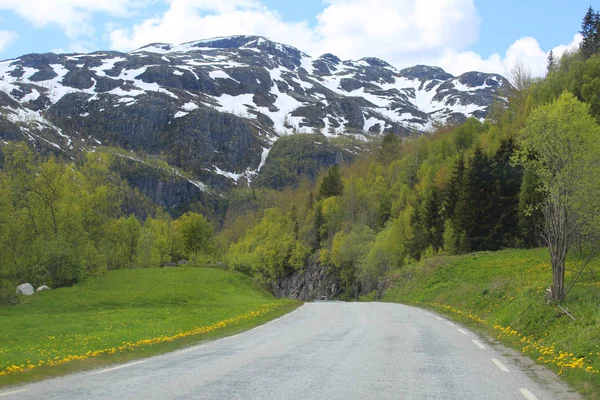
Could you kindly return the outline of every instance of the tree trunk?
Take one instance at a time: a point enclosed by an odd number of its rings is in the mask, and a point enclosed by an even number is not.
[[[565,205],[555,198],[554,201],[547,201],[544,211],[546,222],[544,236],[551,256],[552,276],[551,299],[557,301],[563,300],[565,296],[565,261],[572,239],[570,232],[569,216]]]
[[[556,257],[552,256],[552,260],[553,280],[551,291],[552,299],[556,301],[560,301],[564,299],[565,295],[564,279],[565,275],[565,262],[564,258]]]

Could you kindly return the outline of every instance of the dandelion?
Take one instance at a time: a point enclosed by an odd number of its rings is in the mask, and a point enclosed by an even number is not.
[[[284,307],[284,303],[274,303],[266,304],[257,310],[248,312],[213,324],[208,326],[197,327],[191,330],[168,336],[163,335],[155,338],[143,339],[133,342],[128,342],[124,341],[120,346],[86,352],[82,354],[70,354],[63,357],[59,355],[45,360],[40,360],[36,363],[31,363],[27,360],[28,364],[12,365],[0,371],[0,376],[31,370],[44,365],[51,366],[56,366],[75,361],[83,360],[108,354],[114,354],[118,352],[132,351],[139,348],[143,350],[147,346],[168,342],[187,337],[209,333],[247,319],[257,318]]]

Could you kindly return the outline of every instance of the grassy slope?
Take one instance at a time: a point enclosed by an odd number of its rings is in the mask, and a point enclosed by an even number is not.
[[[282,314],[295,307],[298,303],[277,299],[257,286],[247,276],[223,270],[204,268],[162,268],[158,269],[132,269],[113,271],[101,277],[93,278],[75,287],[42,292],[30,297],[23,297],[21,304],[14,306],[0,306],[0,385],[18,382],[145,356],[170,350],[209,338],[221,336],[252,327]],[[7,373],[14,364],[18,367],[16,372]]]
[[[548,252],[541,249],[529,250],[509,250],[492,253],[476,253],[468,256],[431,258],[405,268],[393,276],[394,285],[385,295],[384,300],[420,305],[440,311],[477,329],[496,336],[506,344],[519,350],[563,376],[572,386],[591,399],[600,399],[600,296],[600,265],[595,265],[587,272],[561,305],[569,311],[577,320],[572,320],[553,304],[545,302],[544,292],[552,280]],[[576,261],[566,263],[571,272],[567,274],[567,281],[580,264]]]

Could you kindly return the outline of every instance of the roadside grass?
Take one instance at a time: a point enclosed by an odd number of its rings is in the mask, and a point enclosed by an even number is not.
[[[546,301],[545,291],[551,284],[551,270],[548,252],[544,249],[528,250],[507,250],[496,252],[486,252],[454,257],[437,257],[426,259],[395,272],[392,277],[393,285],[384,296],[383,301],[398,302],[429,308],[447,315],[477,330],[492,335],[508,346],[516,349],[559,374],[575,389],[587,398],[597,400],[600,396],[600,263],[594,262],[560,305],[574,317],[575,322],[554,303]],[[567,261],[567,283],[575,275],[582,263],[576,258]]]
[[[278,300],[244,275],[219,269],[183,267],[179,268],[134,269],[111,271],[103,276],[90,279],[77,286],[41,292],[29,297],[21,297],[21,303],[13,306],[0,306],[0,386],[25,382],[154,355],[184,347],[206,340],[230,335],[254,327],[286,313],[301,303],[288,300]]]

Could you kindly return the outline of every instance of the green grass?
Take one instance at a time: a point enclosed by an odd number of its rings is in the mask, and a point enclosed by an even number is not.
[[[299,303],[286,300],[278,300],[242,274],[211,268],[161,268],[157,269],[132,269],[112,271],[103,276],[90,279],[77,286],[38,293],[30,297],[21,297],[21,303],[14,306],[0,306],[0,375],[0,385],[11,384],[156,354],[192,344],[199,341],[235,333],[263,323],[296,307]],[[17,372],[7,373],[12,366],[17,366]]]
[[[566,316],[555,303],[546,301],[545,291],[551,284],[551,273],[548,251],[541,249],[528,250],[508,250],[491,253],[478,253],[457,257],[440,257],[427,259],[397,271],[393,277],[394,284],[384,296],[384,301],[400,302],[427,307],[444,313],[479,330],[494,336],[505,344],[518,350],[563,376],[568,383],[589,399],[600,399],[600,265],[594,263],[560,305],[575,317],[576,322]],[[567,283],[581,264],[575,259],[567,263]]]

